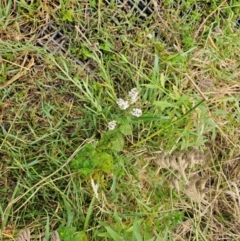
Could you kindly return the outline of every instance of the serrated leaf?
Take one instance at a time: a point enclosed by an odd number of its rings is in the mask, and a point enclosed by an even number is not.
[[[107,132],[103,134],[103,135],[97,146],[97,148],[98,150],[103,149],[111,149],[111,140],[115,138],[117,134],[118,130],[111,130]]]
[[[118,134],[115,139],[111,141],[111,149],[115,151],[119,151],[118,152],[123,150],[124,144],[124,139],[122,135],[123,134]]]
[[[74,170],[78,170],[82,168],[89,168],[93,166],[94,164],[94,160],[97,154],[96,155],[96,150],[94,146],[91,144],[86,144],[82,149],[76,156],[72,161],[70,165]]]
[[[125,135],[131,135],[132,133],[132,129],[129,123],[125,123],[121,125],[120,128],[121,133]]]
[[[60,238],[61,241],[70,241],[72,236],[73,236],[74,232],[75,234],[76,228],[74,227],[64,227],[62,226],[58,228],[58,231]]]
[[[104,152],[100,154],[99,163],[99,167],[100,165],[101,170],[107,173],[110,173],[112,171],[113,165],[113,161],[112,156],[105,152]]]
[[[75,233],[72,241],[88,241],[88,238],[84,231],[79,232]]]
[[[80,173],[81,173],[86,176],[87,175],[92,174],[94,170],[91,168],[82,168],[77,171]]]

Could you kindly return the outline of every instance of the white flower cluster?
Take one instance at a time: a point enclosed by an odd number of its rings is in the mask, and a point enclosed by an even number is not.
[[[120,109],[125,110],[129,107],[129,105],[128,101],[125,101],[121,98],[119,98],[119,100],[118,98],[116,102],[117,104],[120,108]]]
[[[128,96],[127,100],[121,99],[123,98],[118,98],[116,101],[116,102],[120,109],[125,110],[129,108],[130,106],[131,105],[137,102],[139,93],[137,89],[138,88],[133,88],[128,92]],[[138,108],[133,108],[131,112],[132,116],[139,117],[142,115],[142,110]],[[114,120],[109,122],[108,123],[108,130],[114,130],[117,124],[118,123]]]
[[[138,92],[137,88],[133,88],[132,90],[131,88],[131,92],[130,90],[128,94],[128,99],[126,101],[121,98],[117,99],[116,104],[117,102],[117,105],[121,108],[119,109],[126,110],[131,105],[137,102],[138,98],[138,96],[139,92]]]
[[[114,120],[109,122],[108,123],[108,129],[110,130],[114,130],[117,124],[118,123]]]
[[[133,110],[131,112],[132,115],[136,117],[140,117],[142,114],[142,110],[138,108],[133,108]]]
[[[128,95],[130,99],[130,103],[133,104],[138,100],[138,93],[139,95],[137,88],[133,88],[133,89],[130,90],[132,91],[129,91]]]

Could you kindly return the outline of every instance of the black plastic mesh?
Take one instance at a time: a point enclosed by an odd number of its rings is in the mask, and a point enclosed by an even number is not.
[[[58,29],[51,24],[47,24],[49,25],[44,26],[39,32],[37,36],[37,43],[45,48],[49,51],[54,53],[57,52],[66,52],[66,45],[68,41],[68,38],[62,33],[60,29]]]
[[[44,48],[48,51],[52,53],[63,53],[67,55],[70,59],[79,65],[83,65],[85,63],[78,59],[74,58],[68,50],[69,42],[69,37],[58,27],[56,27],[54,23],[49,23],[40,29],[37,34],[37,39],[36,43]],[[107,8],[116,8],[116,10],[112,16],[112,20],[117,19],[121,19],[119,17],[120,11],[117,11],[118,9],[125,12],[127,14],[133,14],[138,17],[147,17],[153,13],[153,5],[151,0],[144,0],[146,1],[140,0],[104,0],[105,4]],[[81,25],[81,31],[86,33],[86,29]],[[116,25],[121,23],[115,21],[114,21]],[[74,31],[74,26],[73,25],[73,29],[69,32]]]
[[[240,18],[239,16],[236,20],[236,24],[235,24],[237,28],[240,28]]]
[[[73,57],[67,50],[68,50],[69,39],[68,38],[62,31],[62,30],[56,27],[51,23],[49,23],[41,29],[40,30],[37,35],[37,44],[43,47],[48,51],[54,54],[55,53],[57,52],[66,53],[71,60],[79,65],[83,65],[83,62],[78,59]]]
[[[135,12],[141,16],[147,16],[153,13],[153,8],[152,1],[150,0],[144,0],[146,1],[140,0],[115,0],[113,1],[109,0],[105,0],[105,3],[109,6],[115,4],[119,7],[131,12]],[[118,14],[117,11],[114,15],[114,17]]]

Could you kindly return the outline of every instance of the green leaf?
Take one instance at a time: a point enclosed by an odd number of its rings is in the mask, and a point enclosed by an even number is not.
[[[153,105],[154,105],[161,108],[162,112],[165,108],[172,107],[177,107],[175,105],[166,101],[154,101]]]
[[[120,126],[120,130],[123,135],[131,135],[132,133],[132,129],[129,123],[124,123]]]
[[[104,43],[100,45],[100,49],[107,51],[112,51],[113,47],[110,42],[104,42]]]
[[[91,168],[82,168],[77,171],[80,173],[81,173],[86,176],[87,175],[92,174],[94,170]]]
[[[110,173],[112,171],[113,165],[113,161],[112,156],[105,152],[104,152],[100,154],[99,159],[99,164],[98,164],[102,171],[107,172],[105,173]]]
[[[123,135],[119,133],[113,141],[112,139],[111,145],[111,149],[118,152],[123,150],[124,144],[124,140]]]
[[[82,149],[77,155],[75,159],[73,159],[70,165],[72,169],[76,170],[80,173],[84,174],[85,175],[92,174],[94,171],[99,170],[108,173],[112,172],[113,164],[112,156],[105,151],[103,150],[105,149],[100,147],[102,146],[97,146],[97,148],[91,144],[86,144]],[[105,145],[105,142],[108,143],[109,147],[108,149],[110,149],[111,143],[111,141],[106,139],[102,144]],[[114,136],[111,137],[114,138]]]
[[[122,237],[118,235],[114,230],[109,227],[104,227],[108,230],[107,231],[111,237],[111,239],[112,237],[114,241],[121,241],[124,239],[120,238]]]
[[[69,204],[65,198],[64,196],[62,197],[64,202],[64,207],[67,213],[67,225],[65,226],[70,227],[73,221],[74,217],[74,215],[72,211],[71,212],[71,208]]]
[[[83,163],[83,168],[89,168],[90,167],[90,163],[89,160],[85,160]]]
[[[58,229],[58,231],[61,241],[88,241],[88,238],[85,232],[84,231],[76,232],[76,228],[74,227],[66,227],[60,226]]]
[[[137,241],[143,241],[143,237],[142,237],[139,224],[137,220],[138,219],[135,219],[133,225],[133,234]]]
[[[72,241],[72,237],[76,230],[76,228],[74,227],[66,227],[60,226],[58,229],[58,231],[60,238],[61,241]]]
[[[76,156],[72,161],[70,165],[72,169],[77,170],[81,169],[82,168],[88,168],[92,166],[92,162],[94,161],[94,157],[96,156],[96,151],[95,147],[91,144],[86,144],[82,149]]]
[[[99,237],[110,238],[110,237],[109,233],[105,232],[104,233],[100,233],[96,235]]]
[[[165,88],[165,84],[166,80],[165,75],[162,73],[161,72],[160,78],[160,82],[162,87]]]
[[[116,130],[113,130],[109,131],[103,134],[103,135],[97,146],[98,151],[100,149],[111,149],[111,140],[115,138],[117,134],[118,131]]]
[[[74,234],[73,241],[88,241],[88,238],[85,232],[83,231],[79,232],[78,232]]]
[[[94,8],[97,6],[96,0],[90,0],[89,3],[90,1],[90,5],[93,9]]]
[[[64,14],[63,17],[63,21],[67,21],[72,22],[73,21],[73,17],[74,13],[73,9],[69,9],[71,10],[67,10]]]

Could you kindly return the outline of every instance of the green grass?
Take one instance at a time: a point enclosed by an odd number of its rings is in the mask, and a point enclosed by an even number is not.
[[[239,107],[240,49],[239,29],[233,25],[239,16],[239,1],[215,1],[204,3],[188,0],[178,4],[171,1],[155,2],[155,10],[152,16],[139,18],[136,13],[128,14],[114,4],[106,8],[103,1],[84,1],[66,0],[50,2],[17,1],[2,1],[0,9],[0,186],[1,240],[15,240],[21,230],[30,228],[33,238],[45,237],[48,241],[51,231],[58,230],[61,241],[79,240],[131,240],[135,241],[188,240],[239,240],[239,202],[240,198],[239,181],[239,131],[240,111]],[[51,53],[37,44],[37,31],[52,20],[69,38],[67,53]],[[126,110],[121,110],[116,102],[117,98],[126,99],[129,91],[137,87],[140,98]],[[141,108],[143,115],[135,118],[130,114],[133,108]],[[117,125],[114,130],[108,130],[107,124],[116,119]],[[84,63],[81,67],[70,59],[77,58]]]

